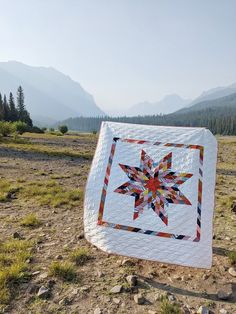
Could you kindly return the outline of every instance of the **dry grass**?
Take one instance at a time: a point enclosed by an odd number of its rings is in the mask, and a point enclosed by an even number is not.
[[[30,200],[34,199],[41,205],[46,205],[54,207],[68,206],[70,208],[79,204],[83,197],[82,191],[78,189],[71,190],[67,190],[57,182],[54,180],[43,180],[41,181],[32,181],[30,182],[22,188],[22,194],[25,200]]]
[[[53,146],[34,143],[16,143],[10,142],[8,143],[3,143],[2,146],[20,151],[26,151],[36,153],[45,154],[49,156],[63,157],[67,157],[82,158],[88,160],[92,159],[93,155],[92,153],[86,151],[80,150],[82,151],[75,151],[74,149],[68,148],[66,149]]]

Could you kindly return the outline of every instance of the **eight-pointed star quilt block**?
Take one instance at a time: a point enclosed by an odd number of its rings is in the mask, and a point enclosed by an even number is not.
[[[215,138],[209,131],[203,128],[188,128],[140,125],[104,122],[101,127],[98,144],[87,183],[84,206],[84,217],[85,237],[90,242],[106,252],[145,259],[188,266],[207,268],[211,267],[212,257],[212,223],[214,203],[214,195],[217,147]]]

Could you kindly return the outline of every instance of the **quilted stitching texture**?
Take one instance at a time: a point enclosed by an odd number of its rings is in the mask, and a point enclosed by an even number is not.
[[[214,202],[215,174],[217,147],[215,138],[209,131],[203,128],[181,128],[137,125],[108,122],[103,122],[95,155],[92,164],[87,184],[84,206],[84,227],[87,240],[106,252],[163,262],[195,267],[210,268],[212,257],[212,221]],[[104,180],[112,143],[114,137],[153,141],[198,145],[204,146],[203,177],[201,228],[201,237],[199,242],[187,241],[172,239],[115,229],[98,225],[98,215]],[[118,161],[122,159],[128,162],[132,162],[132,166],[139,165],[135,163],[141,158],[139,152],[142,148],[135,144],[126,143],[115,152],[111,172],[110,181],[107,188],[108,192],[104,208],[104,218],[114,217],[113,211],[117,206],[117,201],[124,209],[123,221],[127,221],[127,209],[131,207],[134,201],[133,197],[113,193],[113,185],[125,183],[127,177],[122,172],[117,165]],[[168,228],[181,230],[181,224],[185,225],[183,231],[193,233],[195,219],[187,215],[178,207],[174,207],[172,223]],[[195,171],[193,177],[197,176],[196,157],[197,152],[186,159],[184,149],[176,149],[175,161],[173,158],[173,165],[183,171],[187,168]],[[193,178],[192,185],[181,186],[182,191],[194,199],[196,204],[197,190],[192,192],[197,186]],[[147,146],[152,156],[158,158],[173,149]],[[145,219],[136,222],[138,227],[144,227],[151,224],[148,214]],[[119,212],[119,221],[109,221],[116,224],[122,222],[122,212]],[[162,227],[161,231],[165,231],[165,227],[158,222],[159,227]],[[156,231],[156,225],[151,229]],[[134,213],[128,211],[132,217]],[[196,216],[196,211],[192,214]]]

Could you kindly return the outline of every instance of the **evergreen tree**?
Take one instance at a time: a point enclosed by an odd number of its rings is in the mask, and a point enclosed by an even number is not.
[[[25,108],[24,99],[24,95],[23,88],[20,86],[19,85],[17,92],[17,103],[18,119],[23,122],[25,122],[28,126],[32,127],[33,125],[32,121],[28,112]]]
[[[9,115],[10,121],[14,122],[18,120],[18,113],[15,106],[14,99],[12,92],[10,92],[9,97],[9,101],[10,117]]]
[[[23,121],[25,114],[24,96],[24,94],[23,90],[21,86],[19,86],[17,92],[17,108],[19,120]]]

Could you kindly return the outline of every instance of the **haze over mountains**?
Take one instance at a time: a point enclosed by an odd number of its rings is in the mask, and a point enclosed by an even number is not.
[[[69,117],[84,116],[95,116],[104,115],[104,113],[96,104],[92,95],[85,91],[78,82],[73,81],[70,77],[50,67],[37,67],[26,65],[22,63],[14,61],[7,62],[0,62],[0,92],[8,94],[11,90],[14,94],[19,84],[23,87],[25,94],[25,103],[34,120],[45,121],[53,121],[65,119]]]
[[[26,65],[22,63],[13,61],[7,62],[0,62],[0,92],[8,94],[11,90],[14,94],[19,85],[22,85],[25,93],[25,101],[27,109],[30,112],[35,124],[42,125],[52,125],[59,121],[65,120],[71,117],[78,117],[80,116],[89,117],[103,116],[108,115],[100,109],[95,102],[93,96],[83,89],[79,83],[73,80],[68,76],[50,67],[38,67]],[[188,112],[192,110],[202,110],[218,104],[218,106],[225,106],[229,103],[235,105],[227,96],[236,93],[236,83],[229,86],[214,88],[203,92],[200,96],[193,100],[185,99],[175,94],[168,95],[159,101],[155,102],[144,101],[129,107],[126,110],[113,112],[112,116],[138,116],[162,114],[179,113]],[[215,102],[216,99],[221,99],[219,102]]]

